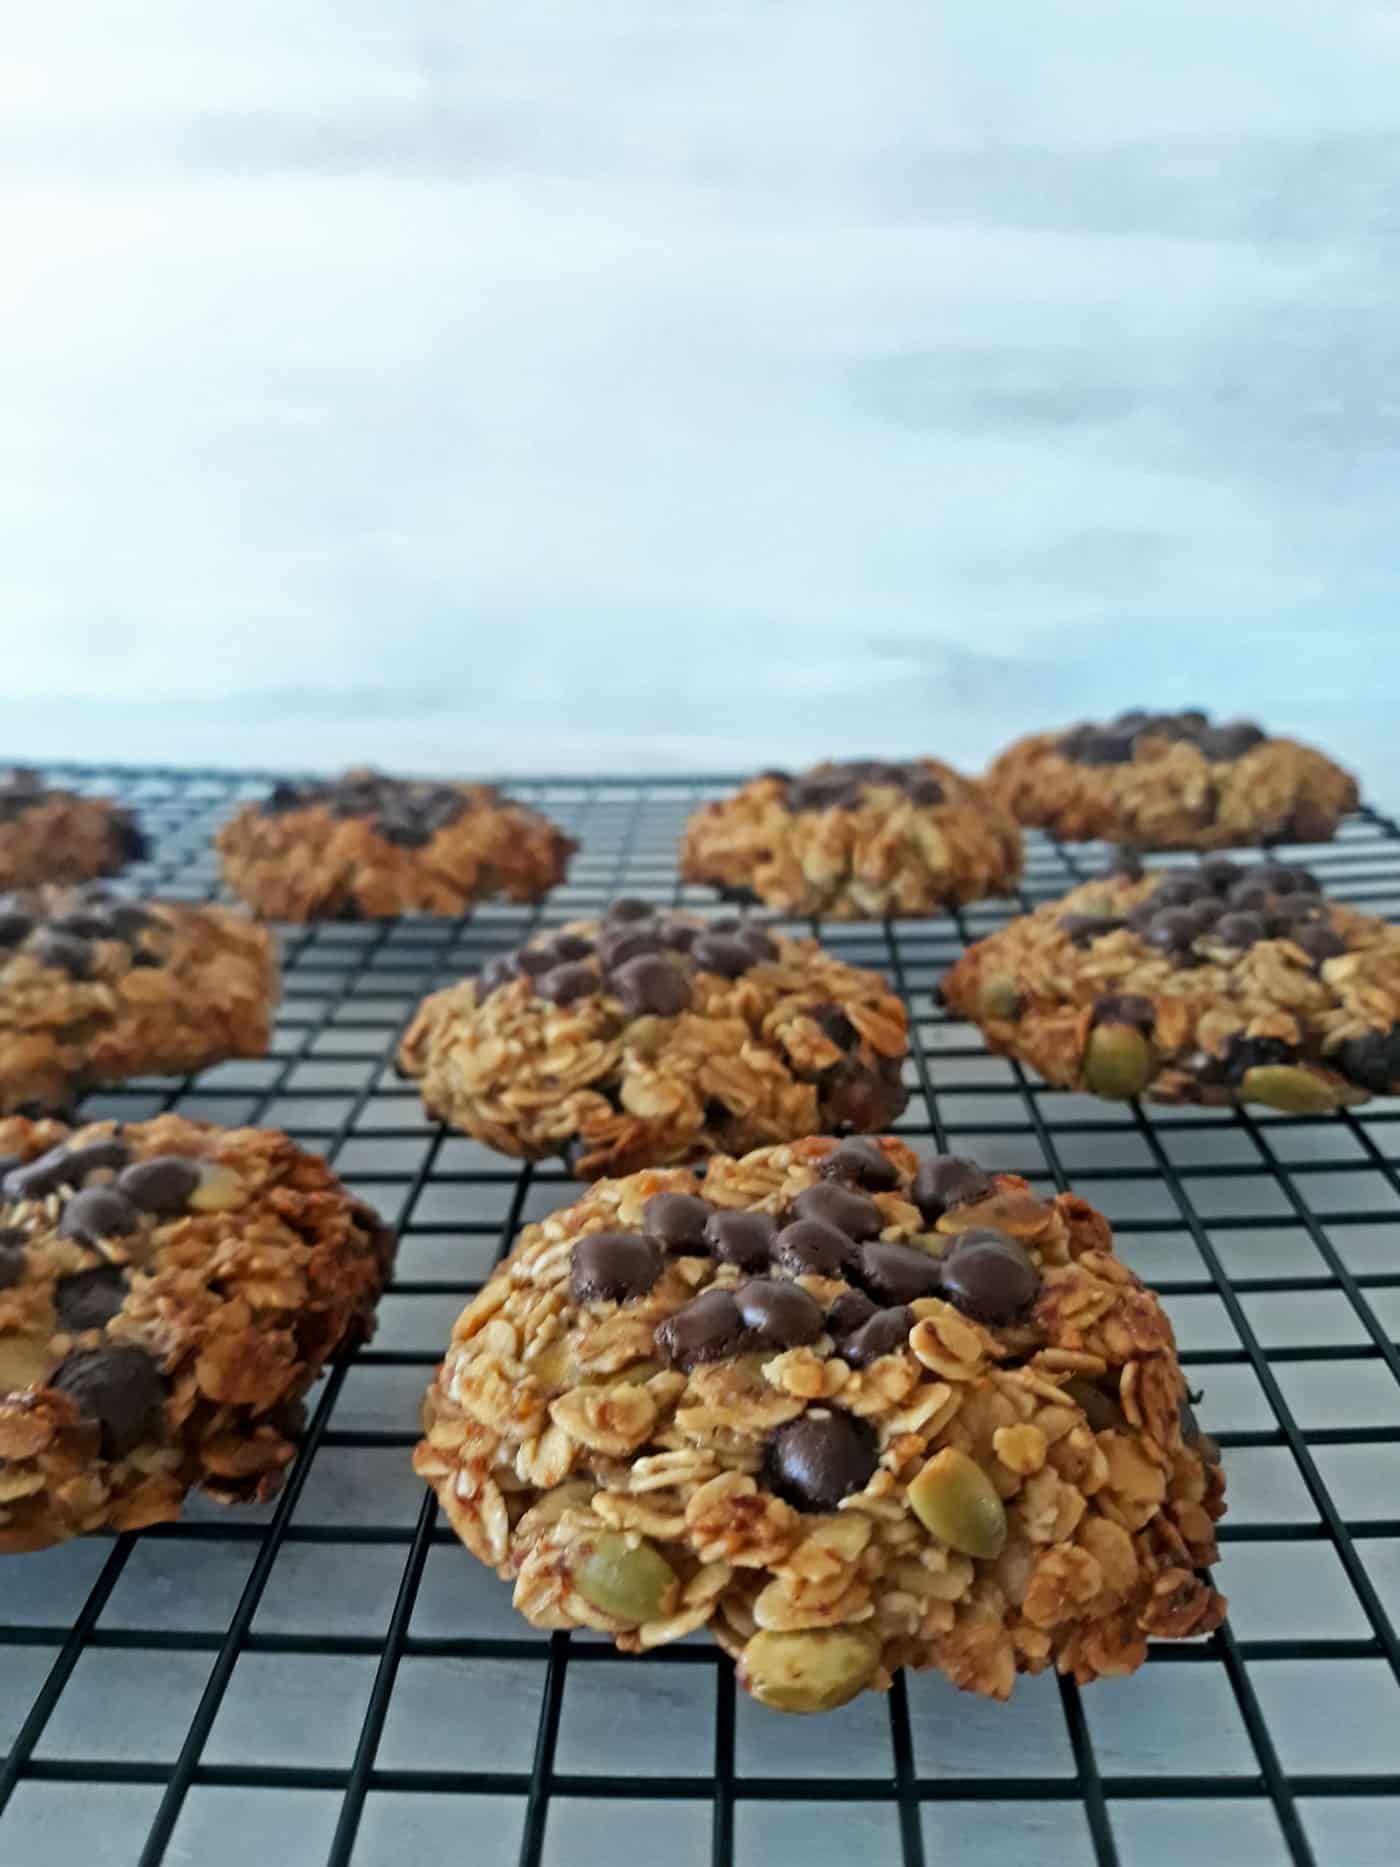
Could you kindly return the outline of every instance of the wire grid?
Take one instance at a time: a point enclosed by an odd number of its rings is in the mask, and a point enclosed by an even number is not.
[[[925,922],[827,928],[830,946],[891,973],[912,1010],[911,1105],[897,1128],[917,1146],[960,1149],[1049,1189],[1073,1183],[1114,1221],[1120,1252],[1166,1297],[1205,1424],[1226,1448],[1230,1508],[1216,1577],[1234,1601],[1230,1622],[1208,1640],[1154,1645],[1142,1672],[1080,1692],[1050,1675],[1020,1681],[1010,1706],[994,1706],[917,1675],[819,1720],[782,1718],[737,1695],[729,1663],[703,1638],[627,1661],[599,1638],[539,1634],[512,1613],[508,1589],[462,1552],[408,1466],[418,1401],[459,1309],[522,1224],[574,1196],[562,1168],[519,1166],[431,1125],[391,1064],[398,1034],[419,997],[546,925],[598,911],[616,891],[703,908],[709,896],[678,884],[673,853],[684,816],[728,779],[513,782],[582,840],[569,882],[540,910],[487,907],[465,921],[422,920],[284,930],[285,995],[270,1056],[181,1080],[142,1080],[88,1099],[85,1113],[137,1121],[160,1111],[284,1127],[401,1228],[401,1250],[374,1344],[324,1380],[287,1486],[274,1505],[228,1512],[194,1499],[182,1523],[5,1561],[0,1604],[0,1862],[6,1867],[234,1862],[261,1846],[280,1867],[394,1867],[450,1852],[479,1866],[614,1862],[620,1842],[651,1867],[789,1862],[1141,1864],[1199,1858],[1366,1867],[1400,1855],[1400,1184],[1394,1104],[1319,1119],[1113,1105],[1045,1089],[936,1007],[931,991],[962,946],[1101,867],[1105,853],[1032,835],[1020,898]],[[274,776],[73,768],[53,778],[136,806],[154,844],[134,883],[181,898],[218,891],[209,837],[226,814]],[[1400,829],[1368,809],[1306,858],[1338,899],[1400,916]]]

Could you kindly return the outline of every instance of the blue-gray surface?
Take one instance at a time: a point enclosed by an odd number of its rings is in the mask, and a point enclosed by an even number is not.
[[[533,0],[241,0],[56,0],[10,19],[0,69],[0,180],[5,242],[1,606],[8,638],[0,754],[327,764],[362,755],[427,768],[727,768],[830,751],[940,749],[974,766],[1012,730],[1153,698],[1249,711],[1335,747],[1381,799],[1400,793],[1392,719],[1400,337],[1395,323],[1400,17],[1390,0],[1011,0],[995,7],[910,1],[555,5]]]

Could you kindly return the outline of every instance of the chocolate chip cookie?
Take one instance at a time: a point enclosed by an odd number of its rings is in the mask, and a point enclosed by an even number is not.
[[[46,787],[35,772],[21,768],[0,771],[0,891],[48,882],[76,883],[117,873],[129,863],[146,858],[148,842],[130,812],[106,800]]]
[[[396,780],[365,770],[322,783],[278,784],[264,801],[243,807],[215,838],[228,884],[264,918],[286,921],[379,919],[411,912],[456,916],[475,903],[500,896],[519,902],[536,902],[563,879],[577,845],[545,816],[485,785]]]
[[[76,888],[44,887],[0,896],[0,1111],[63,1109],[89,1084],[145,1074],[185,1073],[228,1058],[261,1056],[268,1046],[270,1014],[279,993],[275,947],[271,935],[238,912],[218,907],[126,898],[95,882]]]
[[[71,1130],[56,1122],[0,1121],[0,1554],[30,1551],[96,1529],[130,1530],[177,1517],[186,1491],[197,1485],[223,1501],[261,1501],[274,1493],[295,1450],[301,1399],[334,1351],[366,1334],[390,1264],[392,1241],[370,1209],[348,1196],[319,1157],[302,1153],[282,1134],[251,1129],[229,1131],[167,1115],[121,1129],[108,1122]]]
[[[1032,735],[1013,744],[994,762],[984,781],[994,798],[1021,823],[1050,830],[1065,840],[1098,839],[1150,849],[1220,849],[1244,844],[1316,842],[1331,839],[1341,818],[1359,805],[1355,780],[1323,754],[1293,740],[1272,737],[1252,721],[1238,720],[1216,725],[1200,710],[1160,715],[1132,709],[1107,724],[1081,724],[1067,731]]]
[[[1219,1451],[1195,1424],[1168,1322],[1156,1298],[1113,1254],[1109,1224],[1078,1196],[1035,1197],[1025,1181],[950,1155],[922,1161],[896,1140],[811,1138],[711,1164],[703,1182],[675,1169],[598,1183],[575,1205],[525,1229],[509,1258],[464,1312],[427,1398],[416,1464],[466,1548],[515,1584],[514,1604],[536,1627],[596,1629],[626,1652],[646,1651],[705,1628],[737,1660],[740,1683],[764,1704],[795,1713],[833,1709],[866,1688],[886,1688],[896,1667],[938,1668],[961,1687],[1004,1700],[1018,1675],[1052,1666],[1082,1683],[1136,1669],[1152,1640],[1206,1634],[1221,1621],[1226,1603],[1196,1571],[1215,1557],[1213,1522],[1224,1510]]]
[[[945,1003],[981,1027],[992,1049],[1027,1061],[1052,1083],[1109,1097],[1146,1096],[1166,1102],[1257,1102],[1294,1113],[1319,1112],[1400,1090],[1400,928],[1325,899],[1313,874],[1276,861],[1246,866],[1216,855],[1192,866],[1135,879],[1122,875],[1087,883],[971,947],[941,982]]]
[[[581,1177],[691,1160],[823,1130],[870,1130],[890,1125],[907,1102],[900,1071],[907,1044],[905,1008],[879,975],[841,963],[811,940],[787,938],[730,915],[705,922],[692,915],[654,912],[645,902],[621,899],[601,922],[579,922],[541,936],[467,981],[427,998],[402,1042],[399,1067],[422,1080],[428,1112],[507,1154],[535,1158],[563,1151]]]
[[[712,885],[734,898],[757,900],[783,913],[843,920],[937,915],[949,906],[1011,891],[1021,871],[1022,848],[1019,830],[981,788],[935,759],[900,764],[877,761],[822,764],[798,776],[768,771],[728,797],[705,804],[688,820],[679,858],[685,880]]]

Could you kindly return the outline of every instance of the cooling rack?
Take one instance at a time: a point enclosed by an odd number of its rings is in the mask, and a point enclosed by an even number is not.
[[[184,1521],[135,1536],[87,1539],[0,1565],[0,1864],[6,1867],[222,1867],[258,1856],[283,1867],[411,1867],[440,1858],[486,1867],[612,1867],[620,1855],[649,1867],[1045,1863],[1068,1867],[1208,1862],[1394,1867],[1400,1842],[1400,1111],[1393,1102],[1317,1119],[1111,1105],[1046,1089],[935,1006],[934,982],[967,943],[1103,865],[1107,853],[1031,835],[1022,895],[938,920],[827,929],[831,946],[895,979],[912,1012],[911,1102],[898,1130],[917,1145],[958,1148],[1049,1189],[1072,1183],[1113,1219],[1122,1255],[1166,1296],[1204,1424],[1226,1448],[1230,1506],[1216,1578],[1233,1600],[1229,1622],[1210,1639],[1156,1646],[1139,1674],[1079,1690],[1051,1676],[1021,1681],[1010,1706],[987,1705],[923,1675],[815,1721],[768,1714],[737,1693],[728,1661],[699,1639],[635,1660],[590,1637],[537,1634],[510,1611],[507,1588],[461,1552],[409,1468],[418,1399],[459,1309],[521,1225],[573,1196],[560,1167],[519,1167],[429,1123],[391,1063],[398,1033],[420,995],[517,943],[534,926],[597,911],[615,891],[697,906],[709,898],[678,883],[673,852],[685,814],[729,780],[600,778],[512,783],[581,839],[570,881],[540,911],[494,906],[463,920],[284,929],[285,996],[269,1058],[91,1096],[86,1113],[135,1120],[163,1111],[285,1128],[401,1228],[400,1255],[375,1342],[316,1389],[301,1454],[279,1500],[237,1512],[194,1501]],[[58,768],[52,778],[135,806],[153,842],[133,881],[181,898],[217,892],[209,837],[230,810],[287,774]],[[1334,895],[1373,912],[1400,916],[1400,829],[1366,809],[1328,846],[1301,852]]]

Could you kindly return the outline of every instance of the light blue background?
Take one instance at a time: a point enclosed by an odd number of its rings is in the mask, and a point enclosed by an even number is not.
[[[0,755],[327,764],[357,757],[431,769],[732,768],[841,752],[938,750],[976,767],[1012,732],[1130,703],[1210,704],[1321,740],[1358,768],[1377,801],[1400,804],[1396,674],[1400,12],[1389,0],[1067,0],[540,4],[538,0],[56,0],[11,12],[0,57],[1,609],[5,646]]]

